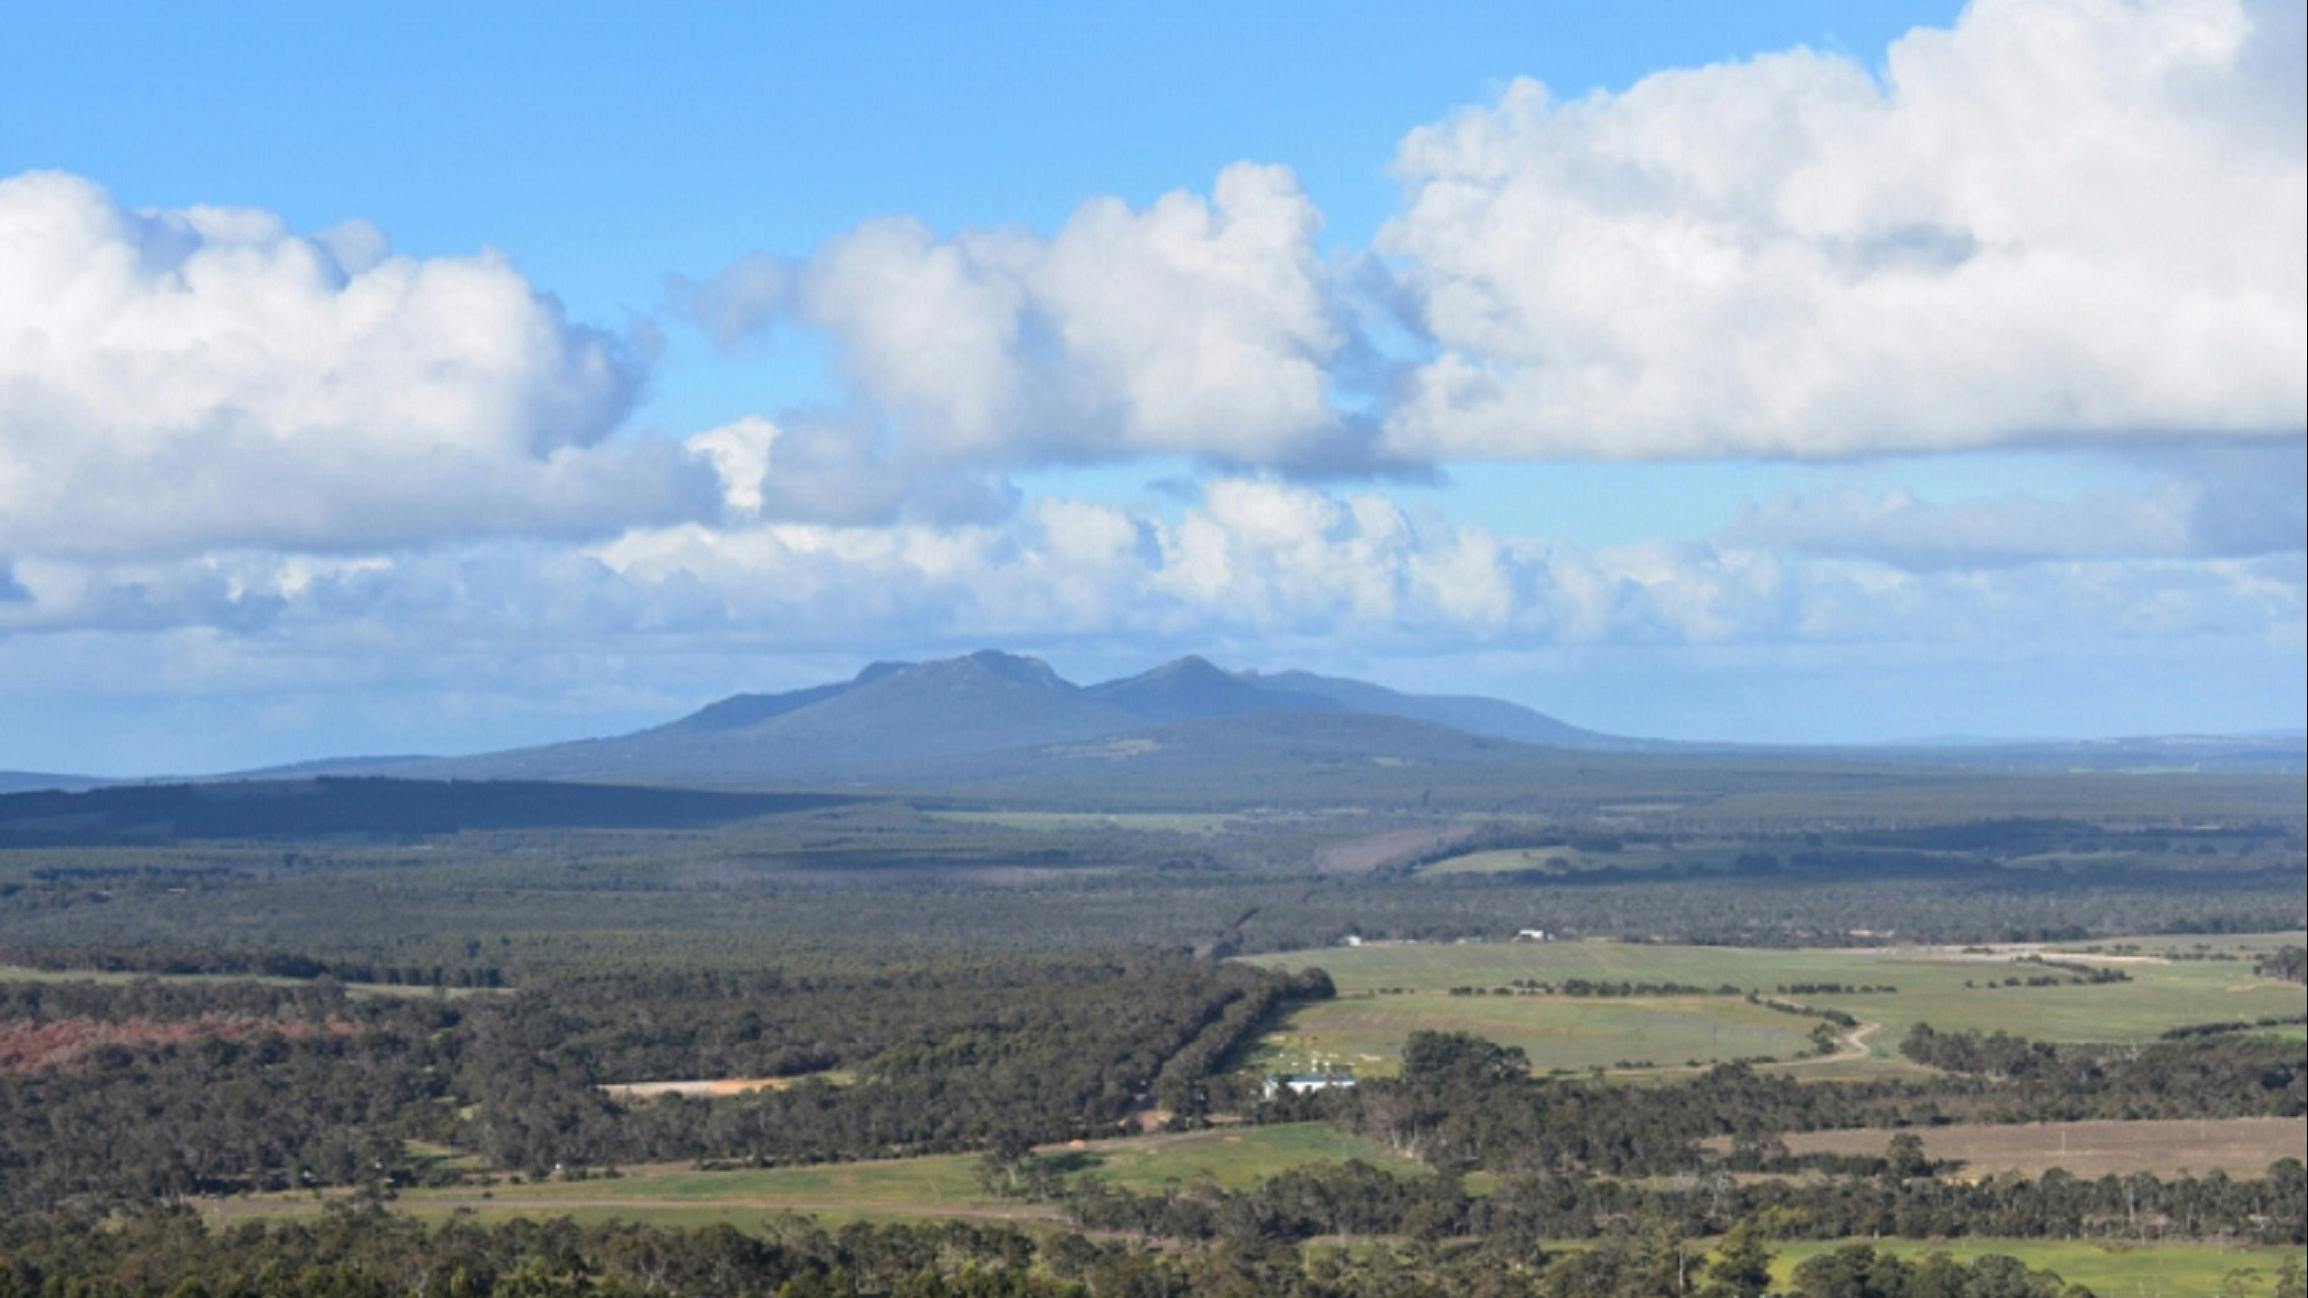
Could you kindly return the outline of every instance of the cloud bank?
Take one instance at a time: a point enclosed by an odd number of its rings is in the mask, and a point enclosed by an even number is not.
[[[263,639],[325,639],[367,654],[437,639],[476,652],[536,653],[535,646],[759,645],[789,652],[836,651],[862,644],[1046,644],[1110,637],[1172,645],[1340,640],[1411,656],[1481,649],[1528,651],[1550,646],[1939,644],[2003,646],[2167,636],[2238,636],[2298,644],[2308,572],[2299,553],[2185,560],[2075,560],[2000,567],[1917,570],[1871,559],[1809,556],[1726,540],[1585,547],[1508,535],[1407,510],[1377,493],[1329,491],[1262,478],[1217,478],[1177,513],[1058,498],[1034,498],[1003,522],[964,525],[686,524],[634,530],[582,550],[541,542],[484,542],[397,555],[316,558],[249,550],[176,561],[30,559],[14,565],[27,599],[0,604],[0,632],[219,629]]]

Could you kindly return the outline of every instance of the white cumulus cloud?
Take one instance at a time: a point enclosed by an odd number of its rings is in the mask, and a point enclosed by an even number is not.
[[[94,183],[65,173],[29,173],[0,181],[0,547],[22,554],[167,554],[217,546],[358,547],[510,531],[584,535],[711,509],[713,474],[675,444],[610,440],[643,381],[640,365],[614,337],[572,324],[498,255],[424,259],[392,255],[379,232],[360,223],[301,237],[269,213],[242,209],[126,210]]]
[[[1330,272],[1316,251],[1320,216],[1287,168],[1240,163],[1221,172],[1209,196],[1175,191],[1138,210],[1114,198],[1089,199],[1050,237],[1017,229],[973,230],[945,239],[911,218],[878,219],[833,239],[790,268],[756,255],[696,285],[675,284],[682,310],[725,341],[790,312],[833,338],[854,400],[921,455],[1005,464],[1175,453],[1248,463],[1292,463],[1334,455],[1346,433],[1331,400],[1332,367],[1348,341]]]
[[[1407,203],[1380,239],[1436,352],[1420,364],[1386,417],[1385,448],[1401,457],[1835,456],[2014,443],[2300,434],[2308,407],[2308,172],[2304,172],[2297,13],[2218,0],[1975,0],[1951,30],[1917,29],[1891,46],[1879,74],[1843,56],[1802,50],[1649,76],[1623,91],[1564,100],[1526,79],[1489,104],[1409,135],[1396,159]]]

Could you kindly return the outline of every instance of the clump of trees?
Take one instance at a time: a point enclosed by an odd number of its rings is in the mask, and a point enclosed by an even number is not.
[[[2308,982],[2308,949],[2295,945],[2284,945],[2255,961],[2254,972],[2260,976],[2296,982]]]

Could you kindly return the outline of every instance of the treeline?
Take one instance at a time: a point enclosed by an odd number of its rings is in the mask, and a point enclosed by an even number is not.
[[[337,1212],[317,1221],[216,1229],[184,1211],[141,1214],[109,1225],[52,1215],[0,1218],[0,1298],[401,1298],[412,1293],[455,1298],[657,1298],[709,1294],[724,1298],[1690,1298],[1757,1298],[1769,1289],[1772,1255],[1761,1231],[1743,1225],[1711,1247],[1656,1220],[1637,1221],[1574,1251],[1496,1240],[1442,1247],[1419,1243],[1321,1251],[1257,1240],[1164,1248],[968,1223],[848,1225],[834,1231],[789,1218],[752,1235],[725,1225],[698,1229],[524,1221],[487,1225],[460,1219],[435,1227],[377,1212]],[[1960,1264],[1940,1254],[1912,1263],[1858,1244],[1801,1263],[1793,1292],[1809,1298],[2091,1298],[2088,1291],[1998,1255]]]
[[[476,830],[575,828],[681,828],[721,824],[753,817],[843,806],[856,800],[842,795],[741,793],[689,789],[520,781],[449,781],[354,777],[323,778],[118,786],[79,792],[47,791],[0,795],[0,847],[166,842],[190,839],[240,839],[367,835],[401,838]]]
[[[2176,1116],[2295,1116],[2308,1111],[2308,1065],[2297,1043],[2247,1033],[2170,1037],[2144,1045],[2047,1044],[1999,1032],[1938,1032],[1920,1023],[1900,1042],[1901,1053],[1918,1062],[1949,1072],[2006,1084],[1997,1089],[2020,1102],[2019,1121],[2070,1120],[2093,1117],[2131,1119]]]
[[[2224,1238],[2276,1245],[2308,1243],[2308,1172],[2297,1157],[2273,1162],[2265,1178],[2118,1176],[2084,1179],[2055,1170],[2037,1178],[1995,1177],[1977,1183],[1891,1175],[1823,1180],[1737,1180],[1725,1173],[1684,1186],[1597,1177],[1542,1175],[1507,1178],[1486,1194],[1471,1194],[1455,1175],[1402,1175],[1357,1162],[1296,1168],[1239,1191],[1205,1184],[1140,1195],[1091,1180],[1069,1189],[1063,1201],[1074,1221],[1088,1228],[1190,1240],[1303,1241],[1332,1236],[1408,1236],[1430,1240],[1475,1237],[1511,1248],[1540,1248],[1545,1241],[1605,1237],[1644,1221],[1662,1222],[1683,1239],[1722,1234],[1744,1222],[1776,1239],[1830,1240],[1863,1237],[1934,1239],[1975,1237],[2131,1240]]]
[[[405,987],[502,988],[509,982],[505,970],[498,965],[474,962],[471,954],[453,963],[397,963],[362,957],[324,959],[292,951],[170,944],[125,947],[38,947],[8,952],[10,962],[45,971],[142,974],[173,977],[194,976],[244,977],[307,980],[330,978],[345,982]]]

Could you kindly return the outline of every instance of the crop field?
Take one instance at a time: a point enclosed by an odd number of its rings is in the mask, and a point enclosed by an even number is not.
[[[760,1169],[705,1171],[685,1164],[628,1168],[618,1177],[405,1190],[395,1203],[400,1210],[431,1217],[468,1209],[486,1219],[561,1216],[645,1221],[663,1225],[748,1224],[775,1213],[806,1213],[836,1220],[928,1216],[964,1216],[1032,1219],[1056,1216],[1051,1205],[1009,1201],[987,1191],[978,1180],[979,1155],[938,1156]],[[1412,1172],[1417,1167],[1377,1145],[1320,1122],[1147,1136],[1049,1146],[1038,1152],[1071,1177],[1095,1175],[1134,1192],[1154,1192],[1171,1182],[1190,1183],[1206,1177],[1222,1186],[1242,1188],[1294,1166],[1355,1159]],[[212,1216],[292,1216],[318,1211],[323,1201],[311,1194],[250,1196],[208,1201]]]
[[[1346,996],[1298,1010],[1262,1041],[1254,1061],[1264,1070],[1303,1071],[1321,1064],[1344,1064],[1363,1075],[1391,1075],[1402,1043],[1414,1030],[1462,1031],[1527,1050],[1538,1070],[1608,1068],[1631,1064],[1670,1065],[1740,1058],[1785,1058],[1806,1052],[1812,1020],[1725,997],[1569,998],[1545,996],[1452,996],[1421,990],[1404,994]]]
[[[1931,1159],[1961,1161],[1954,1176],[1968,1180],[2006,1172],[2035,1176],[2056,1167],[2085,1178],[2147,1170],[2160,1176],[2221,1171],[2239,1179],[2263,1176],[2269,1164],[2285,1157],[2301,1157],[2308,1144],[2308,1119],[2260,1117],[2211,1120],[2089,1121],[2016,1125],[1959,1124],[1915,1129]],[[1789,1133],[1780,1137],[1791,1153],[1881,1154],[1895,1133],[1884,1128]]]
[[[2275,1293],[2277,1276],[2287,1256],[2299,1251],[2270,1247],[2233,1247],[2197,1242],[2162,1242],[2144,1245],[2105,1244],[2077,1241],[1995,1240],[1964,1239],[1944,1242],[1870,1241],[1873,1247],[1913,1260],[1941,1251],[1965,1262],[1990,1253],[2011,1256],[2030,1267],[2053,1270],[2068,1282],[2084,1285],[2103,1298],[2262,1298]],[[1784,1282],[1801,1260],[1839,1247],[1837,1243],[1804,1241],[1776,1245],[1775,1274]]]
[[[1250,957],[1272,968],[1320,967],[1332,974],[1339,999],[1302,1008],[1269,1034],[1254,1062],[1292,1067],[1317,1054],[1375,1073],[1390,1072],[1400,1044],[1413,1029],[1467,1030],[1526,1049],[1536,1069],[1586,1069],[1631,1060],[1665,1064],[1801,1054],[1814,1020],[1750,1005],[1738,996],[1574,997],[1555,995],[1450,995],[1451,988],[1510,988],[1514,982],[1643,982],[1738,988],[1849,1014],[1876,1028],[1863,1036],[1866,1050],[1801,1065],[1807,1073],[1852,1075],[1898,1067],[1897,1043],[1914,1024],[1926,1021],[1938,1030],[2002,1031],[2054,1042],[2139,1041],[2187,1024],[2289,1017],[2308,1012],[2308,988],[2254,976],[2247,961],[2076,954],[2029,947],[1770,950],[1590,942],[1381,944]],[[2131,981],[2034,987],[1989,985],[2015,978],[2074,975],[2021,958],[2033,954],[2124,971]],[[1895,987],[1889,991],[1779,991],[1802,986]]]

